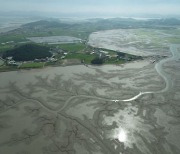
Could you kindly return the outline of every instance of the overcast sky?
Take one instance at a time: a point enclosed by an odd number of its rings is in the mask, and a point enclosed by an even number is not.
[[[106,14],[113,15],[136,14],[153,14],[172,15],[172,14],[176,15],[180,15],[180,0],[0,0],[0,11],[36,11],[41,12],[62,13],[79,14],[83,13],[88,14],[103,14],[108,15]]]

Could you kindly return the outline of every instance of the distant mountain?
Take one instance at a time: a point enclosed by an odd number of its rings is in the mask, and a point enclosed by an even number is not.
[[[147,27],[160,25],[163,26],[167,26],[180,25],[180,20],[178,19],[173,18],[161,19],[142,20],[138,20],[131,18],[110,18],[108,19],[97,18],[93,19],[90,19],[85,22],[79,23],[74,23],[69,24],[67,23],[61,22],[58,20],[52,20],[46,21],[48,20],[42,20],[26,24],[22,26],[23,30],[24,28],[29,29],[34,29],[53,28],[74,28],[74,29],[79,27],[82,28],[91,28],[99,30],[119,28],[138,27]]]
[[[70,25],[63,23],[62,23],[59,21],[50,20],[52,21],[43,20],[39,20],[41,21],[38,21],[26,24],[23,25],[22,28],[39,29],[37,28],[54,28],[63,27],[67,27]]]
[[[49,57],[53,56],[52,55],[49,51],[49,49],[50,48],[46,47],[40,45],[34,44],[27,44],[20,46],[13,49],[9,50],[4,53],[2,57],[5,59],[5,58],[10,57],[14,57],[12,58],[16,61],[29,61],[33,60],[38,59]]]
[[[52,19],[41,20],[22,25],[20,28],[13,30],[0,34],[1,35],[0,40],[12,41],[12,39],[15,35],[19,40],[23,40],[25,41],[27,40],[23,38],[41,36],[72,36],[77,37],[83,39],[88,39],[89,35],[93,32],[104,30],[120,29],[141,28],[154,28],[165,29],[178,28],[174,26],[179,26],[180,24],[180,20],[175,18],[155,19],[139,20],[132,18],[106,18],[108,19],[99,18],[87,19],[82,22],[73,22],[73,18],[71,22],[65,22],[55,19],[50,18]]]
[[[149,24],[154,25],[158,25],[171,26],[175,26],[180,25],[180,20],[175,18],[166,18],[164,19],[152,19],[148,21]]]

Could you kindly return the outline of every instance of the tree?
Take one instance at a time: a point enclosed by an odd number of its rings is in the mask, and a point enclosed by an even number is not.
[[[95,64],[100,65],[104,63],[104,60],[101,58],[96,57],[96,58],[91,61],[91,64]]]
[[[32,60],[45,58],[47,57],[51,57],[52,55],[53,54],[49,52],[50,49],[48,47],[35,44],[27,44],[20,46],[13,49],[6,51],[3,55],[4,60],[7,57],[14,57],[12,58],[16,61],[28,61]]]

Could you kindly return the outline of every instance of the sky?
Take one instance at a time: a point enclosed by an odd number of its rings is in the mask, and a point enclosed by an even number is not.
[[[0,0],[0,11],[16,11],[35,12],[59,14],[71,14],[75,16],[78,15],[85,15],[89,14],[94,15],[112,15],[117,16],[117,15],[121,16],[131,14],[150,14],[171,15],[180,15],[180,0]]]

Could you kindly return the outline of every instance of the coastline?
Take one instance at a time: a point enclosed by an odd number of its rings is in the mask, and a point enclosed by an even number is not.
[[[0,68],[0,73],[7,72],[17,71],[26,70],[37,70],[56,67],[62,67],[71,66],[75,66],[79,65],[83,66],[83,65],[87,67],[91,66],[92,67],[96,67],[111,66],[118,66],[124,69],[129,68],[134,68],[132,67],[136,68],[140,66],[139,65],[145,65],[149,64],[149,60],[148,59],[144,59],[142,60],[137,60],[128,62],[121,64],[107,64],[97,65],[77,63],[78,64],[68,64],[52,65],[46,66],[38,68],[13,68],[3,69],[1,70]],[[139,66],[133,64],[135,63],[140,63],[137,65]]]

